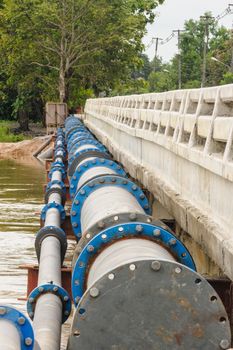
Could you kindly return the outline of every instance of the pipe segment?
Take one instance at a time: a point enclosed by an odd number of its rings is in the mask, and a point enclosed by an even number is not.
[[[230,329],[227,315],[221,302],[210,285],[197,274],[195,264],[188,250],[162,222],[153,222],[149,215],[151,211],[147,198],[140,188],[127,177],[123,169],[111,159],[108,153],[76,117],[71,116],[66,120],[65,130],[68,153],[68,176],[70,183],[70,192],[72,200],[71,221],[74,233],[79,240],[74,254],[72,280],[72,293],[76,308],[68,346],[68,350],[97,348],[106,349],[115,347],[139,349],[144,348],[155,348],[151,345],[155,343],[157,348],[167,348],[167,336],[160,336],[161,332],[169,335],[169,342],[177,349],[190,343],[189,348],[218,349],[223,340],[230,345]],[[188,328],[177,345],[177,334],[185,329],[188,324]],[[198,337],[196,331],[197,323],[203,331],[203,336]],[[225,322],[219,327],[220,313]],[[214,328],[215,340],[210,340]],[[204,288],[197,290],[199,284],[203,284]],[[206,295],[213,296],[207,300]],[[202,312],[205,307],[205,318]],[[164,309],[161,314],[161,304]],[[216,302],[214,306],[212,300]]]
[[[0,305],[0,346],[1,350],[33,350],[34,346],[34,334],[32,326],[30,321],[19,311],[14,308],[8,306]]]
[[[66,175],[63,160],[66,155],[64,134],[62,130],[58,130],[58,136],[55,144],[54,155],[54,159],[49,176],[51,180],[46,189],[46,206],[42,209],[41,218],[44,222],[44,226],[37,234],[35,242],[35,246],[39,263],[39,267],[38,286],[31,293],[28,299],[27,306],[29,315],[33,321],[36,343],[35,350],[56,350],[60,349],[61,332],[61,324],[66,321],[71,311],[71,301],[69,295],[61,286],[61,268],[67,247],[67,241],[65,233],[61,228],[61,221],[65,219],[64,200],[65,187],[64,182]]]

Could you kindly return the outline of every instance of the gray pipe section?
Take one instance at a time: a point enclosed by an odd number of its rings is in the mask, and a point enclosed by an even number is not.
[[[37,301],[35,311],[33,324],[34,328],[36,345],[35,345],[34,350],[60,350],[62,315],[62,303],[59,297],[50,293],[41,295]],[[52,283],[61,287],[61,249],[59,240],[56,238],[51,236],[44,239],[41,246],[40,261],[39,269],[38,286],[45,284]],[[46,211],[45,226],[53,226],[60,227],[61,222],[60,213],[56,208],[52,208]],[[57,193],[53,193],[49,195],[48,203],[54,202],[60,204],[62,201],[61,196]],[[53,172],[51,181],[56,180],[62,180],[62,175],[60,171]],[[55,185],[51,187],[59,187],[59,185]]]
[[[9,321],[8,320],[0,319],[0,332],[1,346],[1,350],[21,350],[21,342],[20,335],[15,325]]]
[[[34,350],[60,350],[61,329],[62,319],[62,303],[59,297],[53,294],[43,294],[38,300],[36,304],[35,315],[33,323],[34,329],[35,339],[35,343]]]
[[[123,265],[136,263],[136,261],[156,259],[160,260],[164,260],[175,261],[174,257],[163,247],[151,241],[143,239],[135,238],[130,239],[118,241],[105,249],[98,255],[91,267],[89,271],[87,283],[87,288],[89,288],[99,279],[106,274],[109,273],[116,268]],[[111,276],[114,278],[114,275]]]
[[[105,218],[110,215],[116,215],[124,212],[133,213],[140,213],[145,214],[143,209],[138,202],[134,196],[126,190],[120,187],[108,186],[104,186],[92,192],[85,201],[82,208],[81,213],[81,224],[82,232],[85,232],[92,226]]]

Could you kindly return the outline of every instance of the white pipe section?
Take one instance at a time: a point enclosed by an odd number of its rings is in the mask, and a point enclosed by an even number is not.
[[[81,224],[82,232],[86,232],[89,228],[98,222],[111,215],[116,215],[124,212],[133,213],[140,213],[145,214],[143,209],[138,202],[134,196],[126,190],[118,186],[113,186],[108,186],[102,187],[92,192],[85,201],[82,208],[81,213]]]
[[[45,222],[44,226],[53,226],[60,227],[61,218],[60,217],[60,212],[59,210],[55,208],[52,208],[47,210]]]
[[[15,325],[9,321],[8,320],[0,319],[0,333],[1,345],[0,343],[1,350],[21,350],[21,342],[20,335]]]
[[[54,171],[52,175],[51,181],[58,180],[56,181],[61,181],[62,180],[62,176],[61,171]]]
[[[132,264],[138,261],[144,260],[159,259],[171,261],[175,261],[174,257],[163,247],[151,241],[145,239],[135,238],[131,238],[133,239],[122,240],[115,243],[103,250],[97,257],[94,262],[89,271],[87,283],[87,287],[89,288],[100,278],[107,273],[109,273],[114,269],[120,266],[127,264]],[[112,277],[114,278],[114,274]]]
[[[35,343],[34,350],[60,350],[61,329],[62,321],[62,303],[59,297],[53,294],[44,294],[37,300],[34,319],[33,323],[35,336]]]
[[[57,285],[61,287],[61,257],[60,253],[61,249],[59,240],[55,237],[51,236],[46,238],[42,241],[40,257],[40,261],[38,281],[38,285],[47,284],[52,282]]]
[[[87,144],[83,145],[77,148],[74,154],[71,155],[74,155],[83,150],[90,149],[98,149],[98,147],[92,144]]]
[[[99,175],[116,174],[116,172],[112,169],[105,167],[94,167],[90,169],[84,172],[84,173],[79,180],[77,188],[77,190],[87,181],[92,179],[94,177]]]

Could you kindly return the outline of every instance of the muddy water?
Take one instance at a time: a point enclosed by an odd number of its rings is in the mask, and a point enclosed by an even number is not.
[[[27,278],[26,271],[19,269],[19,265],[31,264],[36,265],[37,261],[34,248],[34,237],[39,228],[39,214],[44,203],[43,192],[43,185],[45,182],[45,176],[44,165],[35,160],[25,159],[20,162],[12,160],[0,160],[0,304],[8,304],[18,308],[26,314],[26,301],[22,300],[26,295],[27,285]],[[65,347],[69,324],[64,327],[61,350],[67,348]]]

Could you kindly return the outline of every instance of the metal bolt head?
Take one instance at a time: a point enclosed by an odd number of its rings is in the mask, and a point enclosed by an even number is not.
[[[161,235],[161,231],[159,229],[155,229],[153,232],[153,236],[158,237]]]
[[[25,318],[23,317],[19,317],[18,320],[17,320],[19,325],[24,325],[25,323]]]
[[[169,245],[173,246],[176,245],[177,241],[175,238],[173,238],[169,240]]]
[[[158,261],[153,261],[151,264],[151,266],[152,270],[157,271],[159,271],[161,267],[161,263]]]
[[[28,337],[27,337],[25,340],[25,344],[28,346],[32,345],[32,341],[33,343],[32,338]]]
[[[56,285],[53,289],[54,292],[57,292],[58,291],[58,287]]]
[[[137,225],[136,228],[136,232],[140,232],[139,233],[143,231],[143,226],[141,225]]]
[[[129,219],[133,221],[134,220],[136,220],[137,216],[135,213],[131,213],[129,216]]]
[[[78,304],[80,300],[80,297],[76,297],[75,300],[76,304]]]
[[[90,290],[90,296],[94,298],[98,297],[100,293],[98,288],[94,287],[93,286]]]
[[[67,309],[65,312],[66,317],[67,316],[69,315],[69,311]]]
[[[136,191],[137,187],[136,185],[133,185],[132,188],[133,191]]]
[[[38,288],[39,292],[43,292],[44,290],[44,288],[42,287],[40,287]]]
[[[176,267],[175,270],[176,273],[179,274],[181,273],[182,269],[180,267]]]
[[[90,245],[87,247],[87,251],[89,252],[93,252],[94,250],[94,246]]]
[[[30,297],[32,298],[29,298],[29,303],[31,303],[31,305],[34,301],[34,298]]]
[[[67,302],[69,299],[69,297],[68,296],[64,296],[63,300]]]
[[[221,344],[219,344],[221,349],[228,349],[230,346],[230,344],[228,340],[226,339],[222,339],[220,343]]]
[[[101,222],[98,222],[98,228],[104,228],[105,226],[105,225],[103,221],[99,221]]]
[[[2,315],[2,316],[6,314],[7,311],[5,307],[0,307],[0,315]]]

